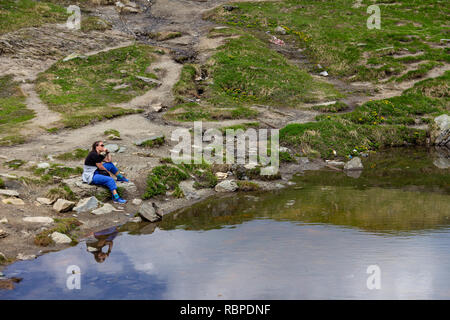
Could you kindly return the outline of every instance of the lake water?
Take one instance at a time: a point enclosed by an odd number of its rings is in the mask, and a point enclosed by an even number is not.
[[[358,178],[346,176],[343,172],[328,171],[308,172],[294,177],[295,186],[268,193],[241,193],[212,198],[164,217],[162,222],[155,224],[144,223],[119,226],[119,233],[104,236],[100,242],[84,241],[72,248],[43,255],[35,260],[18,262],[3,270],[6,276],[24,278],[12,291],[0,291],[0,299],[450,299],[450,170],[438,168],[432,164],[435,155],[425,150],[398,150],[385,154],[378,154],[364,162],[366,168]],[[67,289],[67,266],[79,266],[81,289]],[[110,255],[89,252],[88,248],[102,247],[104,253],[112,241]],[[368,289],[367,280],[379,275],[379,288]],[[379,273],[367,274],[368,266],[375,266]]]

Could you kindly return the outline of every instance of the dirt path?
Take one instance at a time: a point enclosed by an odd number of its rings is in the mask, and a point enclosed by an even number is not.
[[[61,118],[60,114],[52,111],[44,104],[38,96],[34,89],[34,84],[30,83],[22,84],[21,88],[27,97],[26,100],[27,107],[35,112],[35,118],[33,118],[31,123],[28,127],[29,130],[33,130],[33,128],[47,127],[51,127],[51,124],[60,120]]]

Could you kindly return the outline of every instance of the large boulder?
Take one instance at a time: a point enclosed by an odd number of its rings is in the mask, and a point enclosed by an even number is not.
[[[432,132],[433,143],[438,146],[450,148],[450,117],[446,114],[442,114],[444,115],[439,116],[434,119],[434,121],[437,127],[437,129]]]
[[[363,165],[360,158],[358,157],[354,157],[344,165],[344,170],[361,170],[363,169]]]
[[[69,211],[75,206],[75,202],[70,201],[63,199],[58,199],[53,206],[53,209],[58,212],[65,212]]]
[[[104,187],[95,185],[91,185],[83,182],[81,177],[76,177],[74,178],[66,179],[62,181],[65,184],[77,195],[83,197],[87,197],[94,196],[101,192],[108,189]],[[135,193],[137,190],[136,185],[132,182],[116,182],[117,186],[124,188],[127,193]]]
[[[144,202],[140,207],[138,212],[140,216],[146,220],[151,222],[155,222],[161,220],[161,217],[156,211],[155,205],[151,202]]]
[[[232,180],[226,180],[219,183],[215,186],[215,191],[218,192],[233,192],[237,190],[238,189],[238,185]]]
[[[77,206],[72,209],[78,213],[80,213],[85,212],[93,210],[97,208],[99,204],[99,202],[95,196],[91,196],[93,197],[85,198],[83,199],[78,202]]]

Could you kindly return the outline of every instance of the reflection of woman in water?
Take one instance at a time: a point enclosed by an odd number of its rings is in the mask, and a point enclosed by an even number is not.
[[[93,233],[93,236],[98,240],[94,242],[87,243],[88,249],[89,252],[93,253],[95,260],[99,263],[104,262],[111,252],[112,247],[114,238],[116,237],[119,231],[119,226],[116,226],[106,229]],[[103,247],[108,245],[108,249],[106,253],[102,251]],[[95,249],[97,250],[89,250],[89,247]]]

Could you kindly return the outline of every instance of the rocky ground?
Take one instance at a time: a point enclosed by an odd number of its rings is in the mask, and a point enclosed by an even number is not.
[[[179,78],[182,67],[179,60],[203,63],[225,39],[221,37],[209,38],[205,35],[215,24],[200,18],[204,12],[227,2],[223,0],[172,1],[166,0],[140,1],[126,2],[118,9],[113,5],[103,5],[84,8],[84,14],[100,17],[113,25],[112,30],[86,32],[69,30],[62,25],[47,25],[19,30],[0,36],[0,75],[14,73],[15,79],[22,82],[21,88],[27,97],[27,106],[36,112],[36,117],[20,131],[27,137],[27,143],[9,147],[0,147],[0,177],[4,183],[0,188],[0,258],[3,266],[18,260],[33,259],[46,252],[63,249],[88,236],[93,232],[114,225],[128,223],[138,223],[143,220],[156,221],[163,215],[218,193],[238,191],[235,170],[215,170],[220,182],[215,189],[203,189],[197,190],[192,187],[193,180],[185,181],[179,185],[186,197],[177,199],[170,193],[157,197],[150,202],[140,200],[146,186],[146,178],[149,171],[160,163],[161,159],[170,157],[170,150],[176,144],[169,139],[173,130],[180,127],[192,128],[192,123],[174,123],[164,119],[165,108],[173,105],[172,87]],[[137,40],[156,46],[168,53],[160,58],[153,67],[160,70],[161,85],[121,106],[125,108],[140,107],[146,111],[141,114],[134,114],[99,122],[75,130],[62,130],[55,134],[44,130],[61,118],[59,114],[49,110],[35,92],[32,83],[40,72],[44,71],[60,59],[74,52],[89,55],[127,45]],[[102,139],[113,149],[113,161],[132,183],[122,184],[128,203],[124,205],[117,205],[106,199],[96,199],[102,190],[82,184],[79,173],[65,178],[55,176],[52,183],[43,186],[32,183],[34,166],[42,167],[45,173],[52,164],[61,163],[68,167],[81,167],[83,160],[55,160],[55,156],[78,149],[89,149],[92,142]],[[296,157],[296,163],[282,163],[279,178],[272,181],[254,180],[263,190],[286,187],[292,174],[306,170],[315,170],[325,167],[335,170],[345,170],[349,175],[363,168],[360,159],[356,157],[348,163],[332,162]],[[263,106],[255,106],[260,113],[258,120],[268,128],[280,128],[289,123],[301,123],[312,121],[317,113],[311,110],[283,109],[274,110]],[[370,88],[366,83],[355,83],[352,87],[331,78],[329,81],[349,92],[347,103],[354,105],[367,101]],[[62,183],[70,187],[78,200],[51,198],[48,191]],[[136,145],[137,141],[150,138],[156,135],[163,135],[167,138],[162,146],[155,148],[144,148]],[[439,121],[440,130],[438,135],[442,145],[449,144],[449,122],[448,117]],[[221,127],[246,122],[242,120],[228,120],[220,122],[203,122],[204,129]],[[183,36],[164,40],[148,39],[149,32],[162,34],[181,31]],[[376,98],[398,94],[405,88],[391,88],[387,86],[378,91]],[[112,128],[120,132],[120,140],[106,137],[103,132]],[[43,233],[52,240],[48,246],[42,246],[36,239]],[[24,164],[15,169],[5,164],[16,159],[24,160]],[[69,229],[60,230],[60,223],[66,223]]]

